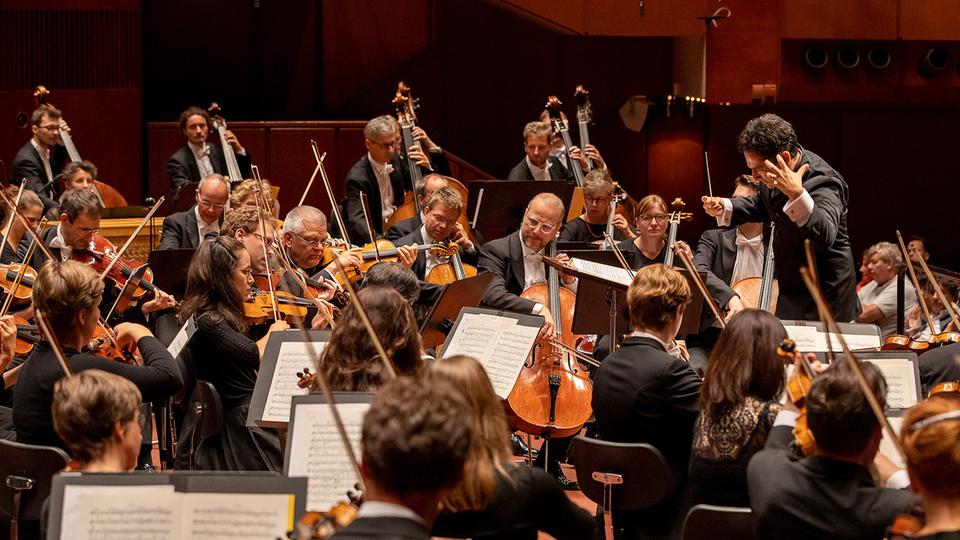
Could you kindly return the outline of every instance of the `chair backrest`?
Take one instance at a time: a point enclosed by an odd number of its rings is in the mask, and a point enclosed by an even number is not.
[[[651,445],[643,443],[621,443],[604,441],[577,436],[574,441],[574,449],[576,460],[577,480],[583,493],[591,500],[599,504],[603,504],[603,484],[593,478],[594,472],[620,474],[623,478],[623,484],[613,486],[613,509],[637,509],[650,507],[664,500],[673,490],[673,479],[669,468],[661,453]]]
[[[699,504],[689,510],[683,525],[682,540],[747,540],[755,538],[753,516],[750,508],[730,507]]]
[[[192,351],[190,347],[186,345],[175,359],[179,368],[183,382],[182,386],[173,397],[173,402],[178,405],[182,404],[189,400],[192,391],[195,387],[196,379],[196,370],[192,358]]]
[[[218,394],[215,388],[210,382],[197,380],[191,400],[193,410],[196,411],[198,407],[202,407],[198,425],[196,427],[200,441],[198,443],[205,439],[217,434],[221,431],[224,422],[222,404]]]
[[[5,521],[11,519],[14,513],[14,496],[15,490],[12,485],[33,485],[28,489],[22,490],[18,514],[19,520],[39,520],[43,503],[50,493],[53,475],[64,469],[70,458],[62,449],[55,447],[31,445],[0,439],[0,515]]]

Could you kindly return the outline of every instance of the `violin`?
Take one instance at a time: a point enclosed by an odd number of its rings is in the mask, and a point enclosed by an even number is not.
[[[12,294],[14,301],[19,304],[31,302],[32,296],[32,287],[37,275],[36,271],[32,267],[18,263],[12,263],[8,264],[0,264],[0,287],[8,294]],[[24,266],[26,266],[20,281],[14,290],[14,284],[18,275]]]
[[[928,398],[941,393],[960,393],[960,381],[947,381],[933,386],[928,393]]]
[[[557,268],[549,266],[547,284],[536,284],[524,290],[520,297],[529,299],[548,307],[556,329],[555,343],[540,343],[534,349],[532,363],[523,367],[517,380],[506,401],[506,411],[511,426],[523,432],[550,438],[571,436],[579,431],[592,414],[592,385],[587,371],[581,368],[574,353],[580,337],[572,332],[572,325],[576,296],[573,292],[560,286]],[[556,257],[556,242],[551,242],[547,249],[547,256]]]
[[[463,263],[459,253],[459,245],[452,241],[449,242],[446,254],[440,257],[448,259],[433,267],[424,280],[430,284],[443,285],[478,275],[476,266]]]
[[[816,443],[814,437],[807,424],[805,402],[812,380],[817,375],[804,355],[800,353],[802,361],[802,369],[797,369],[787,383],[787,396],[800,410],[794,429],[794,434],[797,445],[807,457],[813,453]],[[796,343],[788,338],[784,338],[777,349],[777,354],[783,357],[788,364],[793,364],[796,352]]]
[[[117,341],[117,337],[112,328],[100,322],[96,328],[87,348],[89,352],[105,358],[125,364],[138,366],[143,365],[143,359],[135,349],[132,350],[121,347]]]
[[[274,297],[280,314],[284,320],[290,320],[301,321],[305,320],[309,308],[314,306],[313,302],[305,298],[298,297],[286,291],[277,291],[273,294],[267,291],[256,289],[251,291],[251,295],[244,303],[243,309],[246,322],[251,325],[262,324],[274,320],[273,313]]]
[[[39,330],[36,325],[32,325],[25,319],[18,316],[14,316],[14,320],[17,328],[17,337],[15,349],[15,356],[23,357],[30,353],[35,345],[40,341]]]
[[[104,272],[115,258],[117,260],[106,276],[113,282],[118,289],[123,288],[127,281],[134,273],[138,269],[146,264],[122,257],[117,257],[118,250],[108,239],[96,232],[87,248],[83,250],[72,250],[71,257],[72,259],[90,266],[99,273]],[[153,274],[151,269],[147,268],[133,294],[135,300],[142,298],[147,292],[154,293],[158,290],[153,283]]]
[[[335,274],[336,279],[343,285],[345,280],[354,283],[358,282],[371,267],[380,262],[398,262],[398,247],[390,241],[381,239],[375,242],[370,242],[359,248],[348,250],[356,251],[362,262],[360,268],[348,267],[341,272]],[[331,247],[324,249],[322,264],[327,265],[348,249],[344,247]],[[448,252],[448,246],[441,244],[421,244],[409,246],[418,251],[434,251],[442,254]]]

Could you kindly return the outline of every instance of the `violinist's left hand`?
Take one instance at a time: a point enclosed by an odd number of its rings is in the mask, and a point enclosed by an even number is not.
[[[417,250],[412,246],[399,246],[397,249],[397,255],[400,263],[407,268],[411,268],[415,262],[417,257]]]
[[[116,325],[113,329],[116,335],[117,344],[121,347],[127,350],[133,350],[140,339],[144,337],[152,337],[153,335],[149,329],[139,324],[135,323],[124,322]]]
[[[244,148],[242,147],[234,133],[230,130],[226,130],[224,133],[224,138],[228,144],[230,144],[233,149],[236,153],[244,153]]]
[[[428,152],[434,152],[438,147],[429,137],[425,130],[418,126],[415,126],[411,133],[414,140],[422,145],[423,148]]]
[[[461,223],[457,222],[455,231],[451,234],[451,240],[460,246],[461,251],[473,251],[475,246],[466,233]]]
[[[431,164],[428,158],[419,145],[412,145],[408,151],[408,156],[416,163],[420,166],[426,168],[431,168]]]
[[[311,330],[320,330],[329,326],[332,321],[324,313],[325,309],[318,309],[317,313],[313,319],[311,325]],[[326,312],[332,317],[336,308],[331,304],[323,300],[318,300],[318,302],[326,308]]]
[[[157,289],[153,299],[144,303],[141,307],[142,314],[147,314],[153,312],[175,307],[176,301],[173,296],[158,289]]]
[[[16,323],[12,315],[7,315],[0,318],[0,372],[4,371],[7,366],[14,357],[15,353],[17,334],[17,330]]]
[[[575,276],[570,275],[561,272],[560,275],[561,279],[564,284],[572,284],[576,280]],[[565,253],[560,253],[555,257],[561,264],[568,265],[570,261],[569,255]]]
[[[362,263],[359,250],[348,250],[340,254],[337,259],[342,267],[347,268],[349,267],[360,268]]]

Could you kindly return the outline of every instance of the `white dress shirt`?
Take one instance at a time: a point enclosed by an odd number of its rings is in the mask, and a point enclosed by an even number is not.
[[[731,284],[737,283],[739,280],[750,277],[761,277],[763,268],[764,250],[763,234],[751,238],[747,238],[737,229],[736,238],[736,245],[737,253],[731,279]]]
[[[428,275],[435,266],[441,263],[437,254],[432,251],[434,250],[427,250],[425,254],[426,258],[426,266],[424,276]],[[425,222],[420,229],[421,235],[425,244],[432,244],[438,242],[428,234]]]
[[[72,247],[67,245],[61,233],[60,223],[57,226],[57,233],[55,237],[51,242],[49,247],[52,249],[58,249],[61,256],[61,260],[65,261],[70,259],[72,254]]]
[[[32,138],[30,141],[40,156],[43,163],[46,175],[46,180],[47,182],[51,181],[54,177],[50,161],[50,150],[44,147],[37,142],[37,140]]]
[[[193,143],[188,141],[188,146],[195,158],[198,168],[200,178],[203,178],[215,172],[210,157],[210,145],[206,142],[201,146],[196,145]]]
[[[804,226],[809,219],[815,207],[815,202],[807,191],[804,189],[798,198],[787,202],[782,209],[785,214],[795,223],[799,226]],[[731,221],[733,208],[732,203],[729,198],[723,198],[722,202],[724,209],[722,215],[717,217],[717,222],[719,226],[724,227],[728,226]]]
[[[551,180],[551,176],[549,170],[552,164],[549,160],[546,161],[544,167],[539,167],[535,165],[530,161],[529,157],[525,157],[526,162],[533,176],[534,180]]]
[[[380,501],[371,501],[369,500],[362,503],[357,514],[357,518],[387,517],[407,519],[421,524],[426,525],[422,517],[406,506]]]
[[[197,219],[199,242],[202,242],[207,234],[210,233],[219,232],[219,223],[216,221],[209,223],[205,222],[199,213],[198,207],[194,205],[194,212]]]
[[[373,159],[368,152],[368,158],[373,168],[378,184],[381,200],[381,213],[384,223],[390,218],[396,209],[393,203],[393,199],[394,195],[390,175],[394,169],[391,163],[382,164]]]

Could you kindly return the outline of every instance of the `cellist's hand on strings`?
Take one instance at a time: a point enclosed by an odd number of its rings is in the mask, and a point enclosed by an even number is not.
[[[243,152],[243,148],[235,135],[231,130],[226,130],[224,133],[224,138],[229,145],[233,148],[234,152],[238,153]]]
[[[158,289],[157,289],[153,299],[144,303],[141,307],[142,314],[145,314],[175,307],[176,301],[173,296]]]
[[[809,168],[809,164],[805,164],[796,171],[792,170],[787,162],[778,154],[776,157],[776,165],[769,160],[765,160],[764,165],[765,169],[760,172],[759,178],[769,189],[777,189],[784,193],[791,200],[800,197],[803,191],[803,177]]]
[[[421,145],[427,152],[431,152],[438,147],[430,138],[426,132],[420,127],[418,126],[413,128],[411,134],[414,140]]]
[[[397,249],[397,256],[401,265],[411,269],[417,258],[417,250],[412,246],[399,246]]]
[[[540,315],[544,317],[544,323],[540,330],[537,337],[537,341],[541,343],[555,336],[555,326],[553,317],[548,307],[544,305],[540,314]]]
[[[560,278],[563,283],[569,285],[575,282],[576,278],[575,277],[561,272],[559,275]],[[557,261],[561,263],[566,266],[570,264],[570,258],[568,254],[564,253],[559,253],[556,257]]]
[[[7,315],[0,318],[0,372],[3,371],[14,357],[15,353],[17,334],[17,330],[16,323],[12,315]]]

